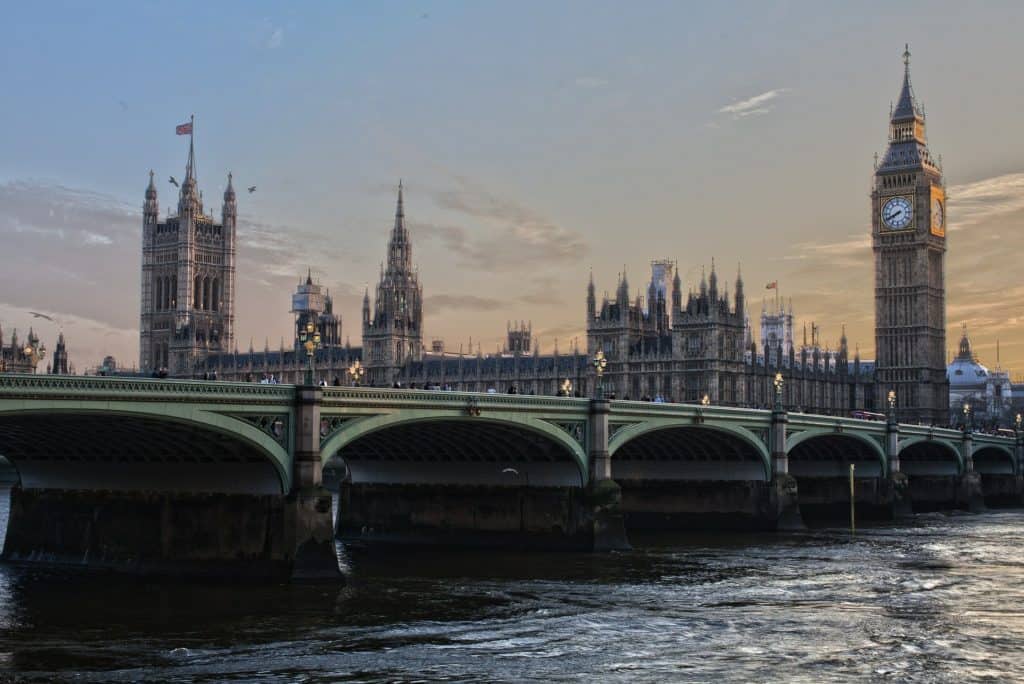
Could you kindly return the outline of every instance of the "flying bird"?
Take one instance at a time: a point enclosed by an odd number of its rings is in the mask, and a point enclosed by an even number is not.
[[[41,318],[47,320],[51,322],[55,322],[53,318],[45,314],[33,311],[28,311],[32,316],[36,318]]]
[[[177,182],[173,176],[169,176],[169,182],[176,187],[180,187],[178,182]]]
[[[248,187],[248,191],[250,194],[254,192],[256,190],[256,186],[255,185],[253,186]]]

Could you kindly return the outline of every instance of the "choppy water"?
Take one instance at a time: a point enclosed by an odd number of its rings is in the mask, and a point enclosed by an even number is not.
[[[978,515],[921,515],[908,524],[863,529],[853,541],[844,530],[819,530],[797,534],[642,540],[633,554],[563,554],[428,553],[360,554],[348,557],[349,586],[249,586],[144,582],[106,574],[78,574],[0,566],[0,680],[73,678],[82,681],[552,681],[817,681],[872,680],[961,682],[1019,680],[1024,669],[1024,511]],[[0,528],[7,503],[0,497]]]

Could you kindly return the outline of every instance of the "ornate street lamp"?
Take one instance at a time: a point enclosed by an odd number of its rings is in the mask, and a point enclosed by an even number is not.
[[[971,418],[971,404],[968,402],[964,402],[962,409],[964,417],[963,429],[965,432],[969,430],[970,426]]]
[[[595,370],[597,382],[596,393],[598,399],[603,399],[603,374],[607,366],[607,360],[604,354],[603,350],[598,350],[595,355],[592,361]]]
[[[1024,423],[1024,417],[1021,413],[1017,413],[1015,417],[1015,429],[1019,434],[1022,428],[1022,423]]]
[[[299,341],[305,350],[307,358],[307,367],[305,373],[305,385],[310,386],[314,384],[314,358],[315,352],[321,345],[321,336],[313,321],[308,321],[305,327],[299,334]]]
[[[774,410],[781,412],[783,408],[783,402],[782,400],[783,396],[784,380],[781,372],[777,372],[773,381],[773,385],[775,390],[775,406]]]
[[[896,394],[894,390],[890,389],[887,394],[887,399],[889,411],[889,418],[890,422],[895,423]]]
[[[701,401],[701,405],[706,407],[710,405],[710,399],[709,394],[705,393],[702,398]]]
[[[366,374],[366,369],[361,365],[360,360],[356,359],[351,366],[347,369],[353,383],[353,387],[358,387],[361,379]]]
[[[571,382],[567,377],[561,385],[561,392],[562,396],[568,397],[572,397],[572,389],[573,387]]]

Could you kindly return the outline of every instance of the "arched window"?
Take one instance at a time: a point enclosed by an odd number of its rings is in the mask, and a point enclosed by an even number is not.
[[[212,299],[211,306],[212,310],[216,312],[219,311],[219,305],[221,297],[219,279],[214,278],[212,282],[211,293],[212,291]]]
[[[163,286],[162,279],[158,277],[155,279],[154,296],[154,308],[158,311],[161,307],[163,292]]]
[[[177,276],[173,275],[170,280],[170,298],[168,302],[168,308],[172,309],[176,308],[177,303],[176,301],[177,289],[178,285]]]
[[[208,277],[203,279],[202,296],[203,294],[203,310],[211,310],[210,291],[210,280]]]
[[[201,278],[198,276],[196,276],[194,282],[193,307],[194,309],[199,310],[202,308],[201,289]]]

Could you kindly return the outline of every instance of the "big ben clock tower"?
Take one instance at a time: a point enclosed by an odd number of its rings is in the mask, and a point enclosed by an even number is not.
[[[905,74],[899,99],[891,114],[888,148],[876,167],[871,198],[873,252],[875,259],[875,318],[877,407],[887,406],[888,391],[895,390],[897,415],[900,421],[945,424],[948,420],[948,385],[945,368],[945,298],[944,269],[946,220],[945,189],[941,170],[927,148],[924,113],[914,97],[910,77],[910,49],[904,51]]]

